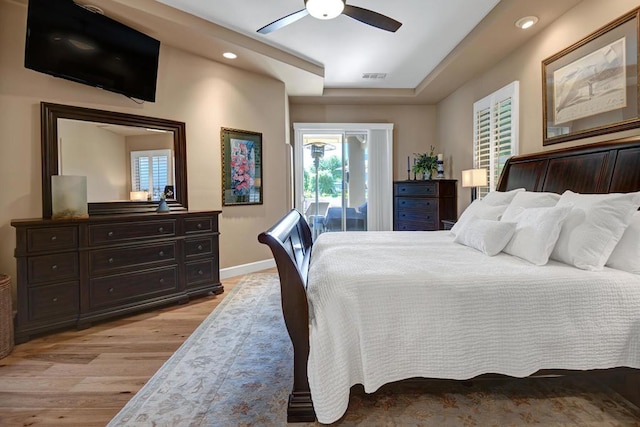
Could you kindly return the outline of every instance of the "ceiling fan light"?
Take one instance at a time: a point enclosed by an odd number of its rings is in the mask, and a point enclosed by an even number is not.
[[[306,8],[310,15],[318,19],[326,20],[335,18],[341,14],[343,10],[345,5],[343,0],[306,0]]]

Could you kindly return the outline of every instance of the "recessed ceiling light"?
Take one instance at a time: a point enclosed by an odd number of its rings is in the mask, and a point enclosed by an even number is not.
[[[223,53],[223,56],[228,59],[236,59],[237,57],[237,55],[231,52],[227,52]]]
[[[531,27],[537,23],[539,19],[535,16],[527,16],[522,18],[521,18],[515,22],[515,26],[522,29],[527,29]]]

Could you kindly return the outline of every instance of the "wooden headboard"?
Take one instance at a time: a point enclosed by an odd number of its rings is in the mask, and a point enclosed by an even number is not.
[[[632,137],[588,145],[513,157],[508,160],[504,168],[496,189],[503,191],[524,187],[527,191],[540,191],[562,193],[567,189],[579,193],[619,193],[640,191],[640,137]]]

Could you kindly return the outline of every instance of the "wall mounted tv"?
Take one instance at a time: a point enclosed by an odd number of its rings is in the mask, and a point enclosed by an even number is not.
[[[153,38],[103,15],[76,4],[71,0],[29,0],[28,11],[25,56],[25,67],[33,70],[96,87],[146,101],[155,102],[159,50],[160,42]]]

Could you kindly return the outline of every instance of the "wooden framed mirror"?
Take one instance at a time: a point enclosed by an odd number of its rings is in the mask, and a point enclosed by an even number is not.
[[[42,174],[42,200],[43,218],[52,218],[52,191],[51,177],[58,174],[87,176],[87,198],[89,215],[153,212],[158,205],[160,193],[168,193],[167,201],[171,210],[186,210],[188,206],[187,189],[185,123],[170,120],[43,102],[41,106]],[[164,180],[158,180],[152,185],[153,173],[141,175],[138,164],[139,152],[149,157],[144,163],[158,163],[157,170],[163,168]],[[147,201],[132,194],[143,185],[149,185]],[[162,152],[161,162],[157,162],[158,151]]]

